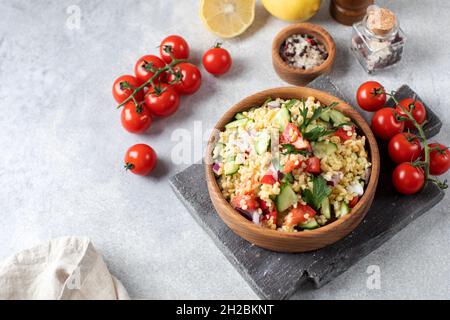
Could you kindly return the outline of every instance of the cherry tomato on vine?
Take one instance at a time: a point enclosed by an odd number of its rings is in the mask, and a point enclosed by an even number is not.
[[[149,146],[145,144],[136,144],[129,148],[126,153],[124,161],[125,161],[125,169],[130,171],[135,174],[143,176],[147,175],[155,168],[157,160],[157,156],[154,150]]]
[[[194,65],[190,63],[180,63],[174,67],[175,72],[181,73],[181,80],[173,84],[176,91],[181,94],[191,94],[197,91],[201,84],[202,77],[199,69]],[[168,82],[176,81],[176,74],[169,74],[168,78]]]
[[[398,133],[389,141],[388,148],[388,152],[392,160],[397,164],[405,162],[413,162],[420,157],[422,148],[419,139],[414,135],[410,133]]]
[[[160,57],[167,63],[171,63],[172,59],[169,54],[166,50],[167,47],[170,47],[172,56],[177,59],[188,59],[190,51],[189,46],[185,39],[180,36],[176,35],[170,35],[163,40],[160,45]]]
[[[133,91],[133,89],[138,87],[143,83],[133,76],[129,75],[123,75],[115,80],[112,90],[113,96],[115,100],[119,103],[121,103],[131,95]],[[141,102],[143,98],[143,92],[140,91],[135,95],[136,101]]]
[[[152,118],[151,114],[149,110],[145,105],[141,105],[137,108],[132,100],[124,105],[121,115],[121,121],[122,125],[128,132],[133,133],[142,133],[146,131],[150,126],[152,122]]]
[[[382,108],[386,101],[386,96],[384,87],[379,83],[375,81],[369,81],[364,83],[358,88],[356,97],[358,103],[361,108],[367,111],[373,112],[378,110]]]
[[[138,79],[143,83],[148,81],[154,74],[158,69],[165,67],[165,62],[158,57],[153,55],[147,55],[142,57],[137,61],[134,69],[137,80]],[[156,83],[164,77],[164,74],[160,74],[154,83]]]
[[[388,140],[397,134],[403,132],[405,126],[403,121],[397,121],[397,114],[393,108],[382,108],[376,112],[372,118],[371,125],[372,130],[377,137],[384,140]]]
[[[180,102],[180,96],[172,86],[167,85],[163,84],[160,88],[161,92],[156,92],[151,88],[151,93],[147,94],[145,98],[145,104],[149,109],[152,114],[156,116],[163,117],[169,116],[173,114],[178,110]]]
[[[400,101],[398,106],[396,107],[397,113],[401,116],[405,116],[406,118],[406,115],[403,110],[404,109],[412,114],[413,118],[419,123],[417,124],[421,124],[425,121],[426,117],[426,110],[423,104],[419,101],[409,98]],[[412,121],[410,120],[406,120],[405,123],[405,128],[411,129],[415,129],[415,127]],[[414,105],[413,109],[412,107],[412,105]],[[413,110],[411,112],[411,107]]]
[[[232,63],[232,59],[228,51],[220,46],[218,43],[214,48],[207,50],[203,56],[202,60],[204,68],[210,73],[214,75],[221,75],[227,72],[231,67]]]
[[[406,162],[398,165],[394,170],[392,176],[392,181],[394,186],[397,191],[403,194],[407,195],[411,195],[416,193],[421,190],[425,182],[425,176],[422,168],[413,166],[411,163],[406,163]]]
[[[433,143],[429,144],[430,149],[439,148],[441,150],[434,150],[430,151],[430,165],[429,170],[431,175],[441,175],[446,173],[450,168],[450,152],[447,147],[441,144],[437,143]],[[424,155],[422,155],[422,159],[425,159]]]

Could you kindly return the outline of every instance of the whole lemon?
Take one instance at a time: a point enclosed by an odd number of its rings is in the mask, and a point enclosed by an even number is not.
[[[261,0],[265,8],[274,16],[280,19],[288,21],[305,21],[309,19],[315,15],[319,9],[321,4],[321,0]]]

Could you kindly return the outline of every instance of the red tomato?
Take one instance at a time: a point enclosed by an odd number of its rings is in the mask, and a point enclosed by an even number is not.
[[[114,99],[119,103],[121,103],[131,95],[133,91],[133,89],[139,87],[142,83],[138,79],[133,76],[129,75],[125,75],[116,79],[113,85],[112,91]],[[141,90],[135,96],[136,100],[140,103],[143,99],[143,91]]]
[[[295,124],[289,123],[286,127],[280,138],[280,142],[283,144],[292,144],[296,149],[301,150],[309,150],[311,147],[309,142],[305,139],[303,139],[301,132]]]
[[[265,174],[261,180],[261,184],[268,184],[272,185],[276,183],[277,181],[273,175],[274,174],[268,173],[266,174]]]
[[[352,138],[352,136],[350,136],[346,133],[350,132],[346,131],[342,128],[340,128],[336,131],[335,131],[334,135],[340,138],[341,141],[346,141]],[[351,133],[352,132],[353,133],[355,129],[352,126],[352,130],[350,130]]]
[[[425,180],[424,173],[422,169],[414,166],[410,163],[405,162],[398,165],[393,172],[392,177],[393,184],[397,191],[403,194],[407,195],[411,195],[416,193],[421,190],[424,184]]]
[[[174,69],[175,71],[179,71],[181,74],[181,81],[177,82],[173,85],[177,92],[181,94],[191,94],[197,91],[201,84],[202,77],[200,72],[198,68],[194,65],[190,63],[181,63],[176,65]],[[168,78],[168,82],[171,82],[175,81],[176,77],[174,74],[170,74]]]
[[[180,36],[176,35],[170,35],[163,40],[160,45],[160,56],[166,63],[170,63],[172,60],[168,52],[165,51],[165,48],[170,47],[172,56],[177,59],[188,59],[190,51],[189,46],[185,39]]]
[[[441,175],[447,172],[450,168],[450,152],[447,147],[441,144],[435,143],[431,143],[433,144],[429,144],[430,149],[433,148],[440,148],[440,150],[434,150],[430,152],[430,166],[429,170],[431,175]]]
[[[375,81],[369,81],[364,83],[358,88],[356,97],[358,103],[361,108],[367,111],[373,112],[378,110],[382,108],[386,101],[386,96],[384,87],[379,83]]]
[[[285,225],[289,227],[292,227],[305,222],[316,215],[316,213],[314,209],[307,205],[303,205],[299,203],[298,203],[296,208],[291,209],[287,216],[285,218]]]
[[[318,157],[312,157],[307,159],[307,163],[306,172],[314,174],[319,174],[321,173],[320,160]]]
[[[273,222],[276,223],[277,221],[277,211],[276,206],[275,206],[272,201],[272,209],[271,211],[269,205],[268,207],[266,201],[262,200],[258,198],[259,207],[262,209],[263,213],[262,221],[267,221],[271,219],[269,218],[273,218]]]
[[[237,195],[232,199],[231,203],[234,208],[240,208],[244,210],[253,210],[259,207],[259,204],[257,200],[255,195],[251,194],[252,195]]]
[[[354,208],[358,202],[359,201],[359,197],[357,196],[355,196],[349,203],[349,207],[352,208]]]
[[[150,126],[152,122],[152,118],[149,109],[144,105],[139,106],[141,107],[136,107],[132,100],[124,105],[121,115],[121,121],[122,125],[128,132],[135,133],[142,133],[146,131]]]
[[[413,108],[412,115],[415,120],[420,124],[421,124],[425,121],[427,113],[425,108],[423,104],[420,102],[416,100],[412,99],[408,98],[410,99],[405,99],[399,102],[399,104],[396,108],[397,113],[401,116],[405,116],[406,118],[406,115],[403,110],[407,110],[407,111],[411,112],[411,107],[414,106]],[[408,120],[406,121],[405,122],[405,128],[410,129],[415,129],[415,127],[412,121]]]
[[[143,83],[148,81],[154,74],[158,69],[165,67],[165,62],[158,57],[153,55],[147,55],[140,58],[137,62],[135,66],[135,74],[137,79],[138,79]],[[155,84],[159,81],[163,79],[164,75],[162,72],[154,82]]]
[[[207,50],[203,56],[202,60],[204,68],[210,73],[214,75],[221,75],[227,72],[231,67],[232,63],[232,59],[229,53],[226,49],[221,48],[220,45],[216,45],[214,48]]]
[[[169,116],[173,114],[179,109],[180,99],[179,95],[172,86],[165,85],[161,85],[162,93],[157,93],[153,92],[146,95],[145,98],[145,104],[153,115],[161,117],[165,117]]]
[[[392,138],[389,142],[388,147],[388,152],[392,160],[397,164],[405,162],[412,162],[416,160],[421,154],[421,145],[419,139],[415,135],[408,133],[399,133]]]
[[[295,162],[291,160],[288,160],[284,165],[282,171],[285,174],[292,172],[296,167],[295,164]]]
[[[135,174],[143,176],[147,175],[155,168],[157,160],[157,156],[154,150],[149,146],[145,144],[137,144],[128,149],[125,156],[125,168]]]
[[[399,133],[403,132],[405,124],[401,121],[397,121],[397,114],[394,109],[390,108],[382,108],[376,112],[372,118],[372,124],[371,126],[372,130],[377,137],[384,140],[389,140],[395,135]]]

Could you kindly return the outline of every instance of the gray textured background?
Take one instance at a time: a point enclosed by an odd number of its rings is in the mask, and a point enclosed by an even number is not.
[[[204,73],[203,86],[197,94],[184,98],[179,112],[169,119],[156,121],[147,135],[137,136],[124,132],[110,92],[112,83],[118,75],[131,72],[135,60],[145,53],[155,52],[160,40],[169,33],[181,33],[193,47],[192,60],[198,64],[201,54],[217,39],[204,29],[198,17],[198,1],[98,1],[4,1],[0,2],[0,73],[1,77],[0,150],[0,209],[2,221],[0,225],[0,259],[47,238],[76,234],[89,236],[104,256],[111,270],[124,284],[133,298],[237,298],[258,298],[227,261],[170,190],[167,178],[200,158],[200,154],[177,164],[171,162],[171,152],[177,142],[171,133],[178,128],[189,130],[197,141],[202,138],[194,135],[196,119],[205,133],[226,109],[245,96],[263,89],[284,85],[272,69],[270,55],[271,39],[286,23],[272,18],[258,5],[256,21],[242,37],[224,42],[236,61],[231,72],[219,80]],[[295,298],[450,298],[450,232],[449,197],[443,202],[337,279],[321,289],[299,294]],[[445,126],[437,139],[449,144],[448,92],[450,85],[450,25],[448,21],[450,2],[433,0],[381,1],[398,13],[403,28],[409,37],[404,61],[397,68],[373,77],[392,89],[406,82],[442,117]],[[312,21],[326,27],[337,42],[338,56],[331,78],[347,96],[352,97],[359,83],[369,78],[350,54],[348,47],[351,29],[335,23],[328,15],[328,1],[324,1],[321,11]],[[126,149],[136,142],[146,142],[155,148],[161,160],[156,172],[149,178],[141,178],[122,172],[122,159]],[[78,4],[82,13],[81,30],[66,28],[67,6]],[[382,290],[368,290],[366,269],[370,265],[380,265]]]

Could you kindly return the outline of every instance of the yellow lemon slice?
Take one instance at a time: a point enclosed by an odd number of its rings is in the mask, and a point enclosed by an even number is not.
[[[202,0],[200,6],[200,15],[204,24],[208,30],[223,38],[229,38],[237,36],[241,34],[253,23],[255,15],[255,0]]]

